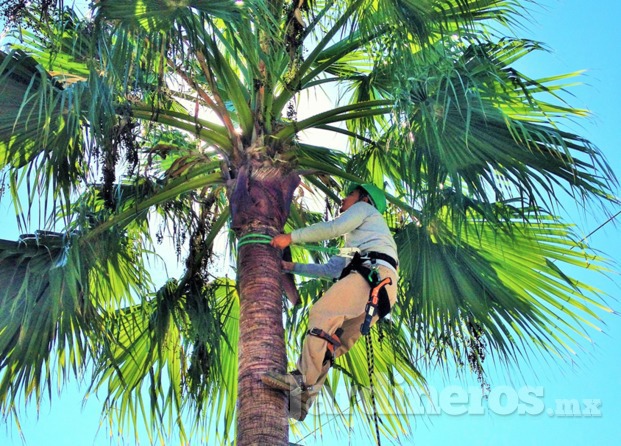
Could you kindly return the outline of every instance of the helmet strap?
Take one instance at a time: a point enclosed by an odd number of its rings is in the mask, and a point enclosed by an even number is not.
[[[364,201],[374,207],[376,207],[371,197],[368,193],[363,187],[359,186],[354,190],[358,190],[359,196],[357,202]]]

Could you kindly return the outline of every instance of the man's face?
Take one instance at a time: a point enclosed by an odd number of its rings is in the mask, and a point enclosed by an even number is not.
[[[350,193],[341,203],[340,212],[344,212],[348,209],[354,204],[359,201],[360,195],[360,191],[356,189]]]

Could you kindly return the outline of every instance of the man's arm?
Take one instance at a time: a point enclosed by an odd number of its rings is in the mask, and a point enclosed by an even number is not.
[[[304,276],[332,278],[339,278],[347,263],[347,259],[339,256],[332,256],[327,263],[323,264],[283,262],[283,269],[290,272]]]
[[[368,215],[369,204],[362,202],[356,203],[338,217],[333,220],[326,222],[319,222],[304,228],[297,229],[291,232],[291,243],[310,243],[333,239],[344,235],[352,231],[360,226]]]
[[[367,207],[370,204],[364,203],[355,203],[354,205],[338,217],[333,220],[326,222],[319,222],[304,228],[297,229],[288,234],[280,234],[275,236],[269,244],[278,249],[284,249],[293,243],[309,243],[333,239],[352,231],[360,226],[364,221],[368,214]]]

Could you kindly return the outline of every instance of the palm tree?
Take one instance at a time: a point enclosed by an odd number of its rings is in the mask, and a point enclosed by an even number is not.
[[[45,230],[0,243],[0,275],[5,286],[0,299],[0,405],[5,415],[16,414],[21,403],[40,400],[58,382],[91,374],[89,393],[105,394],[104,413],[122,429],[143,423],[151,430],[151,441],[166,439],[174,427],[184,442],[200,434],[228,442],[236,419],[237,444],[288,444],[286,397],[263,386],[258,379],[265,370],[285,370],[304,329],[307,307],[326,285],[314,279],[299,284],[303,306],[284,305],[279,254],[261,239],[323,218],[319,203],[325,199],[325,216],[334,215],[333,203],[349,182],[371,181],[389,190],[388,220],[399,244],[401,263],[400,301],[383,333],[392,348],[376,352],[376,391],[380,409],[390,407],[403,414],[411,407],[408,394],[425,383],[420,371],[436,364],[473,371],[484,383],[486,355],[508,365],[537,353],[565,356],[608,309],[591,286],[571,278],[565,267],[572,265],[604,272],[605,266],[554,212],[561,190],[583,203],[612,201],[616,180],[599,151],[583,138],[562,129],[563,120],[586,115],[563,101],[561,92],[572,74],[533,80],[514,68],[516,61],[541,48],[538,42],[501,36],[522,19],[523,7],[518,0],[385,0],[310,1],[244,0],[131,1],[103,0],[94,3],[92,20],[81,18],[71,9],[50,9],[43,16],[21,9],[21,27],[0,55],[0,91],[4,100],[0,123],[0,159],[24,233],[36,211]],[[345,385],[350,396],[347,407],[335,400],[333,409],[343,414],[351,407],[368,423],[369,381],[362,342],[337,363],[324,394]],[[162,282],[150,276],[148,260],[169,233],[186,270],[178,277]],[[299,103],[321,93],[340,99],[330,108],[298,120]],[[309,129],[346,138],[347,147],[332,148],[319,137],[303,138]],[[228,245],[236,258],[235,281],[216,262]],[[407,418],[395,413],[382,428],[386,434],[399,435],[407,426]],[[321,260],[322,256],[293,248],[296,260]]]

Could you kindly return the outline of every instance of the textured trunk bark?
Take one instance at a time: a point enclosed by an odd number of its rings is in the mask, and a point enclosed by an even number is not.
[[[238,286],[240,298],[240,326],[237,425],[237,446],[260,445],[288,445],[287,399],[283,393],[267,388],[260,380],[261,375],[269,370],[286,371],[286,356],[282,318],[282,295],[280,279],[280,255],[274,248],[264,244],[242,245],[238,254]],[[281,231],[287,217],[293,192],[299,181],[298,176],[278,169],[257,164],[240,169],[231,198],[233,226],[238,236],[253,233],[275,235]]]
[[[271,390],[262,384],[259,377],[268,370],[285,371],[286,362],[282,316],[282,302],[279,278],[279,260],[274,250],[266,245],[250,245],[241,248],[238,265],[238,285],[240,293],[240,327],[237,426],[237,446],[258,445],[288,445],[288,426],[286,408],[287,401],[284,393]]]

